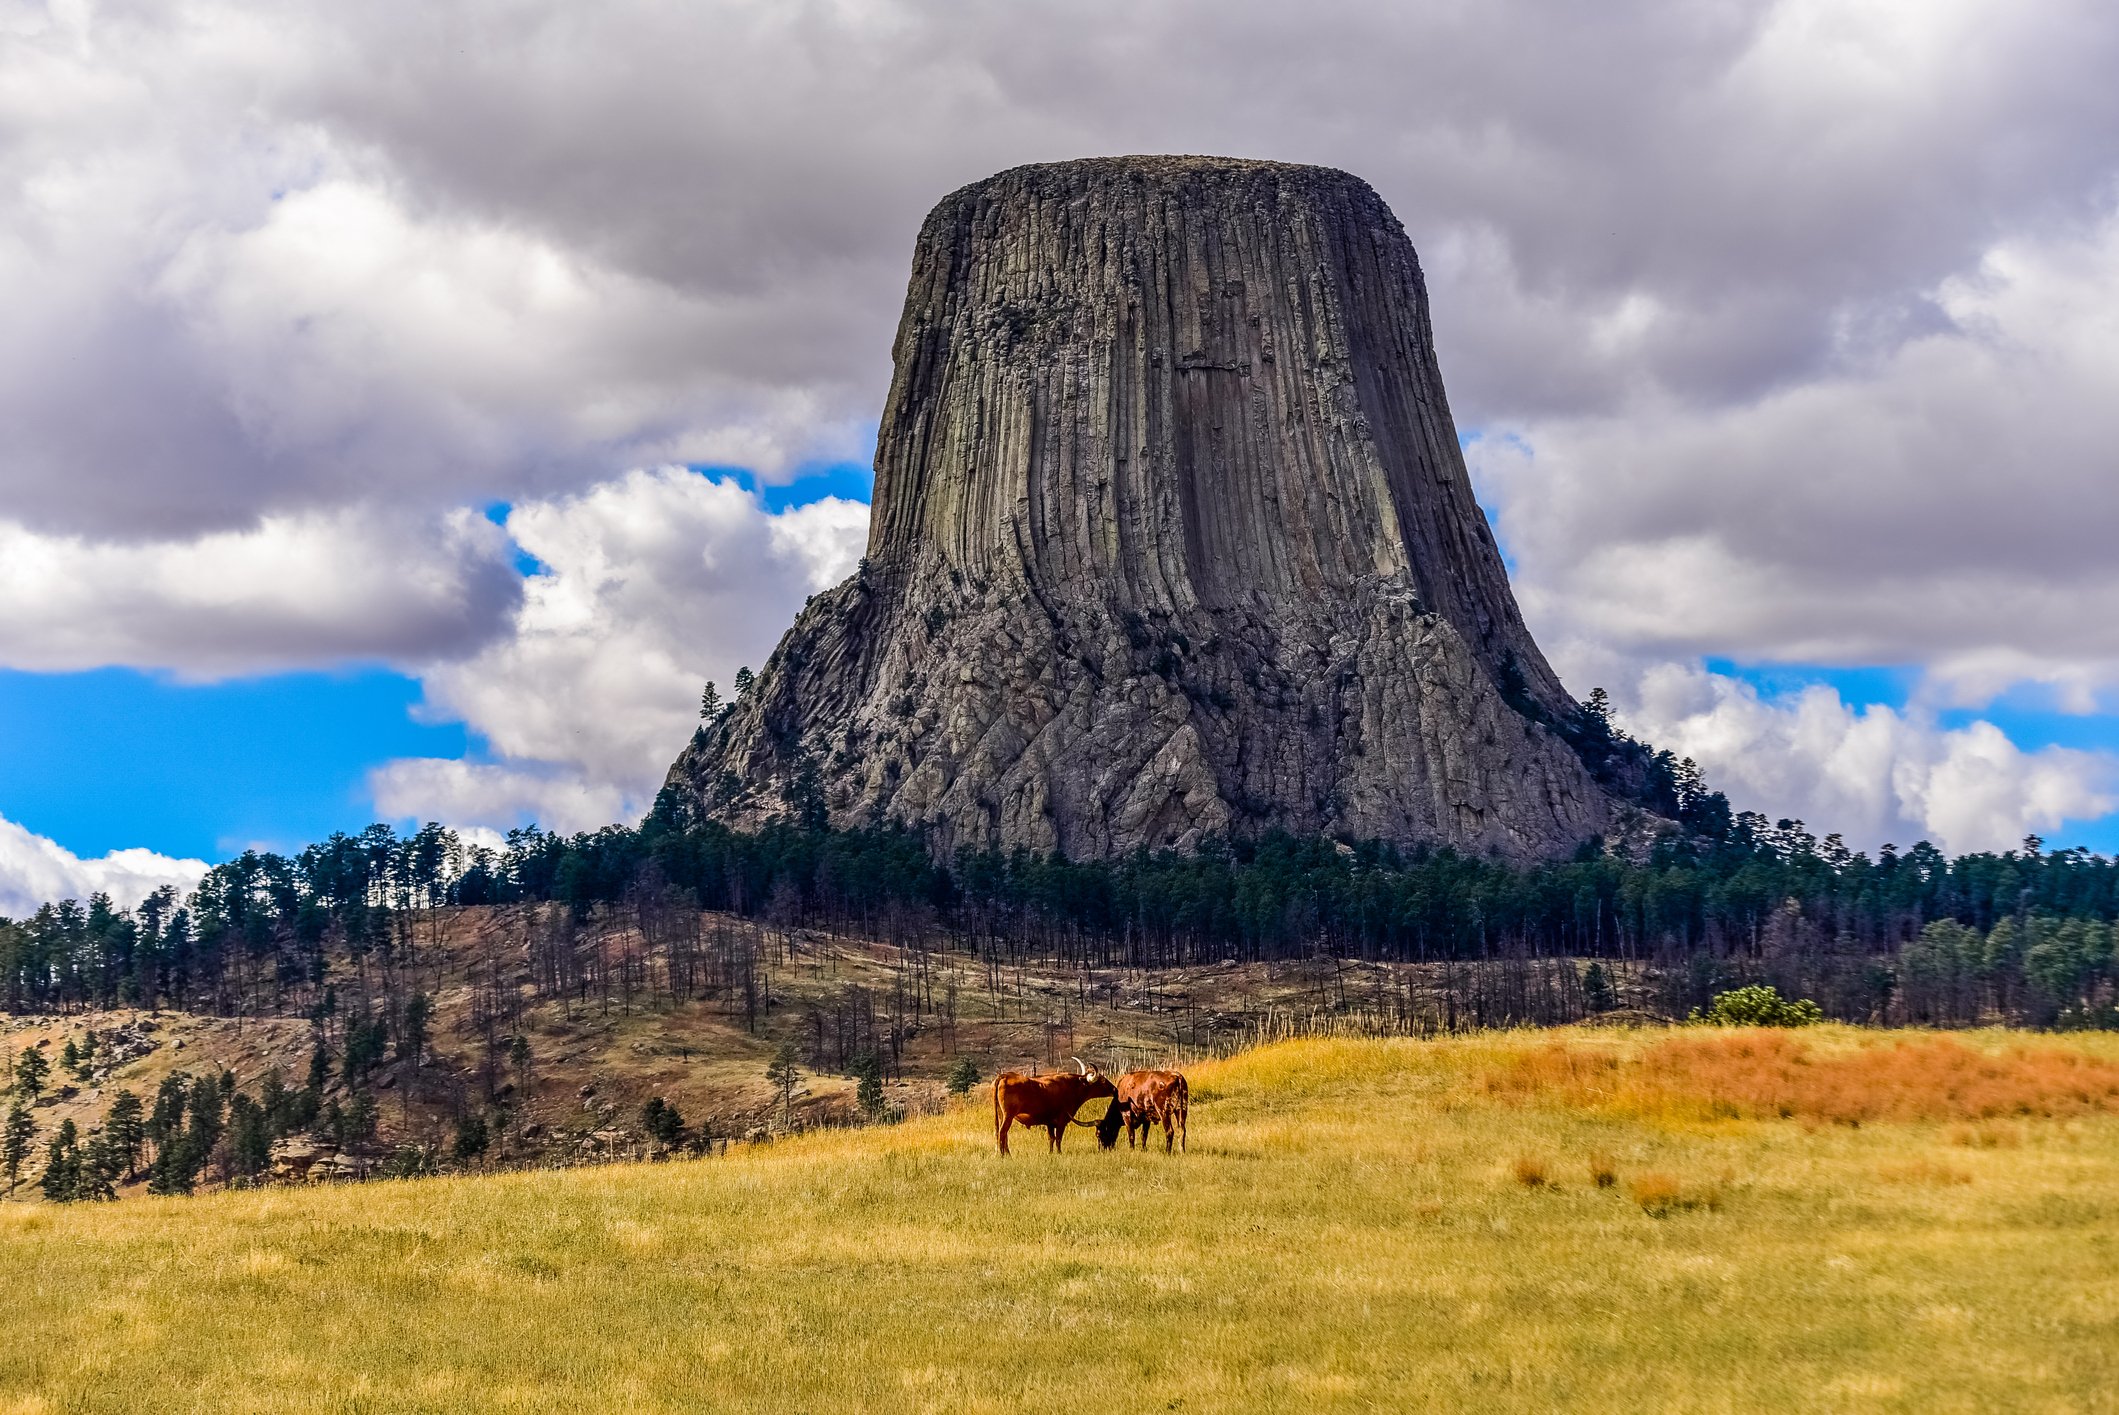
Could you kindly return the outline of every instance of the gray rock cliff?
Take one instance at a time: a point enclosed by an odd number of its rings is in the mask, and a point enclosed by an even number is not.
[[[859,575],[807,605],[746,697],[683,751],[668,783],[693,809],[744,825],[795,810],[845,826],[895,821],[927,830],[938,849],[1018,845],[1090,858],[1268,830],[1437,844],[1520,859],[1566,852],[1626,809],[1563,739],[1580,714],[1525,629],[1465,471],[1436,361],[1422,275],[1402,226],[1365,182],[1330,169],[1226,159],[1139,156],[1015,168],[947,196],[920,231],[879,439],[869,554]]]

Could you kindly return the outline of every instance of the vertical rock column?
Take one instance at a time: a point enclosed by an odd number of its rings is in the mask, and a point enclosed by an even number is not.
[[[745,702],[680,757],[670,782],[703,810],[750,823],[805,802],[845,825],[895,820],[931,831],[937,847],[1023,845],[1084,856],[1194,844],[1206,834],[1274,829],[1439,844],[1519,857],[1558,853],[1608,825],[1616,806],[1552,729],[1578,712],[1524,628],[1493,539],[1472,495],[1443,390],[1418,262],[1401,226],[1366,183],[1331,169],[1221,159],[1146,156],[1020,167],[951,194],[920,231],[879,439],[869,557],[863,573],[805,610]]]

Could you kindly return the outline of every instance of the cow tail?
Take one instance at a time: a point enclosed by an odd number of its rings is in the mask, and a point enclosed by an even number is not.
[[[1001,1077],[996,1075],[992,1086],[994,1121],[994,1130],[997,1146],[1001,1144],[1002,1102],[1001,1093]]]
[[[1188,1147],[1189,1088],[1187,1080],[1180,1074],[1178,1078],[1177,1094],[1180,1144]]]

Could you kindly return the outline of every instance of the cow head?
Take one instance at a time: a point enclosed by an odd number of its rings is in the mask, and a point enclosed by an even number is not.
[[[1117,1088],[1113,1082],[1093,1067],[1089,1067],[1078,1057],[1071,1057],[1077,1067],[1077,1080],[1082,1083],[1084,1099],[1108,1095],[1115,1101],[1117,1097]]]
[[[1076,1063],[1078,1077],[1090,1086],[1092,1094],[1107,1094],[1116,1095],[1116,1087],[1114,1082],[1094,1067],[1089,1066],[1077,1056],[1069,1058]]]
[[[1114,1149],[1125,1120],[1125,1109],[1114,1095],[1107,1111],[1095,1127],[1099,1147],[1107,1150]]]

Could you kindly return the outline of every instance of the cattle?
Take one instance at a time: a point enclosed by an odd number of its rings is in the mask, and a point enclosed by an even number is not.
[[[1186,1146],[1188,1124],[1189,1084],[1180,1072],[1161,1070],[1137,1070],[1126,1073],[1119,1080],[1113,1109],[1122,1113],[1128,1146],[1132,1149],[1137,1133],[1142,1147],[1146,1148],[1150,1126],[1159,1123],[1164,1129],[1166,1153]],[[1108,1114],[1098,1132],[1101,1140],[1112,1123]],[[1115,1147],[1115,1133],[1105,1147]]]
[[[996,1077],[993,1085],[996,1144],[1001,1155],[1009,1154],[1008,1131],[1014,1123],[1047,1129],[1051,1151],[1059,1153],[1067,1126],[1077,1122],[1074,1118],[1081,1106],[1098,1097],[1116,1098],[1117,1091],[1112,1082],[1074,1057],[1078,1073],[1031,1077],[1011,1070]]]
[[[1115,1096],[1105,1114],[1096,1124],[1095,1128],[1099,1147],[1105,1150],[1115,1149],[1117,1138],[1125,1123],[1126,1108]]]

